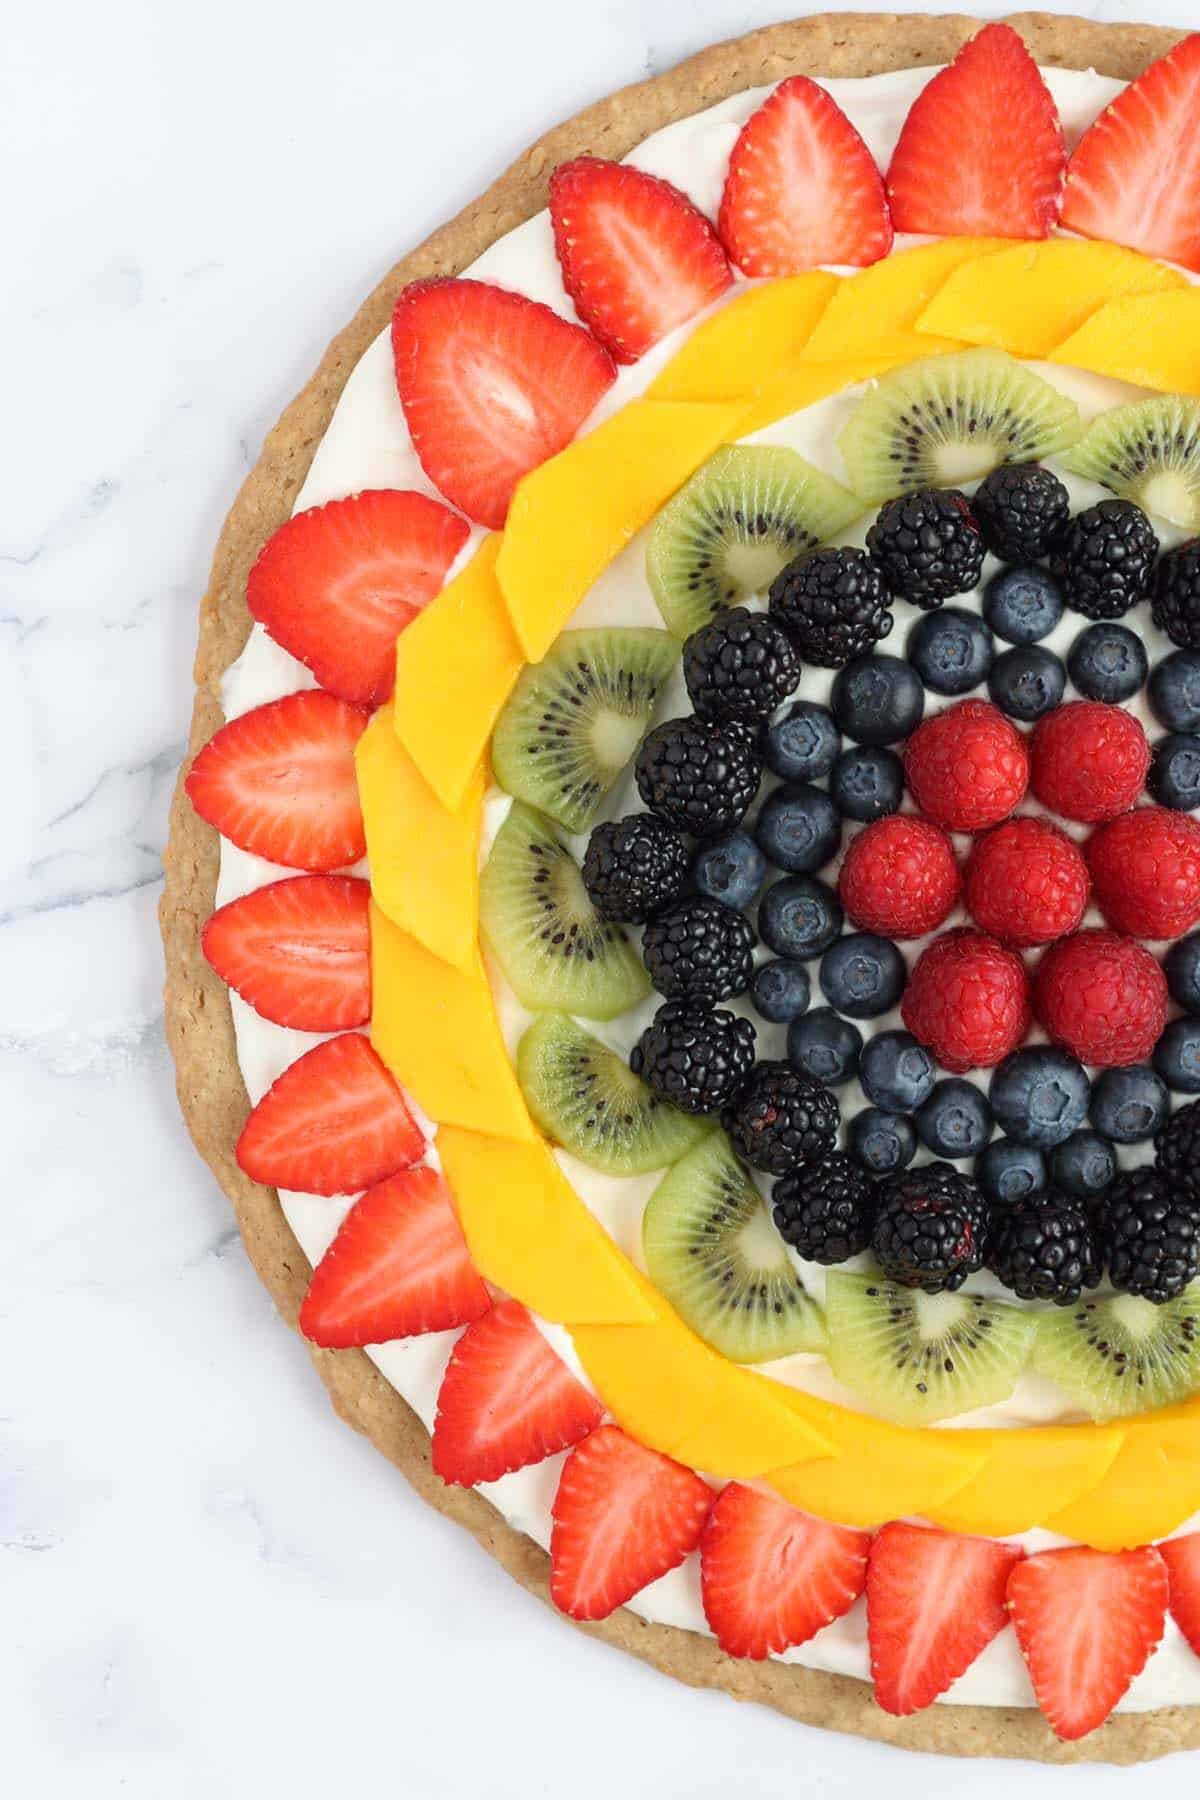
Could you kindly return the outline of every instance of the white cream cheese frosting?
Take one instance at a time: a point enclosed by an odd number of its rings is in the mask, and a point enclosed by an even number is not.
[[[389,333],[383,332],[352,372],[296,502],[297,511],[371,487],[413,488],[436,495],[413,450],[395,387]],[[715,219],[728,157],[741,126],[771,90],[754,88],[650,136],[626,160],[674,183]],[[498,241],[466,272],[543,301],[568,319],[577,316],[561,282],[548,215],[543,212]],[[861,79],[823,82],[852,120],[883,167],[909,107],[933,70],[911,70]],[[255,625],[241,655],[225,677],[223,699],[227,719],[314,682],[308,671]],[[561,1164],[582,1198],[626,1253],[640,1260],[640,1213],[660,1175],[615,1180],[559,1152]],[[644,534],[618,557],[580,606],[570,625],[661,624],[644,576]],[[368,1352],[385,1377],[431,1428],[442,1374],[456,1332],[379,1345]],[[231,992],[239,1065],[254,1104],[282,1071],[319,1039],[265,1021]],[[1170,1620],[1162,1644],[1121,1704],[1127,1710],[1200,1702],[1200,1663]],[[1012,1633],[1002,1633],[944,1697],[947,1703],[1034,1705],[1033,1693]],[[548,1547],[551,1506],[563,1458],[559,1456],[480,1488],[511,1525]],[[834,443],[860,389],[852,389],[771,426],[751,440],[790,446],[835,476],[845,477]],[[870,1676],[862,1602],[847,1615],[782,1660],[869,1680]],[[647,1619],[707,1633],[695,1558],[639,1593],[630,1607]],[[1014,1427],[1072,1416],[1063,1395],[1045,1380],[1025,1375],[1009,1400],[946,1423]],[[1044,69],[1071,145],[1122,85],[1093,73]],[[311,1262],[320,1259],[353,1201],[284,1192],[279,1195],[286,1218]],[[694,328],[693,320],[632,366],[625,366],[588,423],[594,425],[641,392]],[[1041,372],[1078,403],[1085,419],[1140,392],[1079,371],[1048,367]],[[281,876],[281,869],[222,840],[218,905]],[[821,1357],[789,1357],[763,1371],[820,1395],[863,1407],[838,1385]],[[489,970],[510,1051],[529,1018],[494,967]],[[627,1053],[654,1003],[592,1031]],[[831,680],[827,671],[806,669],[799,696],[825,701]],[[498,790],[488,797],[483,854],[509,805]],[[566,1331],[538,1321],[550,1341],[583,1379]],[[782,1054],[782,1030],[757,1021],[761,1054]],[[1075,508],[1099,497],[1103,490],[1065,475]],[[1064,657],[1077,627],[1066,621],[1045,643]],[[915,610],[900,602],[891,643],[902,643]],[[662,717],[685,710],[681,682],[663,700]],[[609,805],[614,815],[638,803],[626,783]],[[866,1102],[855,1084],[840,1093],[847,1116]],[[1019,1540],[1032,1550],[1063,1541],[1035,1530]],[[823,1271],[801,1264],[806,1284],[821,1298]],[[1144,634],[1152,657],[1171,648],[1148,625]],[[454,568],[472,555],[481,534],[474,528]],[[844,540],[861,543],[867,519]],[[1130,708],[1150,722],[1140,695]]]

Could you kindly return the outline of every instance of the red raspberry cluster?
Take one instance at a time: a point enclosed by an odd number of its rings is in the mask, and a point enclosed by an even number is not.
[[[839,891],[847,915],[858,927],[902,940],[928,935],[947,921],[961,897],[977,928],[953,930],[926,948],[913,967],[901,1009],[907,1028],[952,1072],[992,1066],[1022,1041],[1035,1015],[1051,1039],[1093,1067],[1122,1066],[1147,1059],[1165,1025],[1167,989],[1159,962],[1137,939],[1175,938],[1200,923],[1200,822],[1159,805],[1137,807],[1150,765],[1151,749],[1139,721],[1119,707],[1089,701],[1067,704],[1042,719],[1027,740],[991,703],[969,699],[924,722],[911,736],[904,756],[907,785],[921,816],[895,815],[867,827],[853,841],[843,862]],[[1093,829],[1082,845],[1048,819],[1012,816],[1028,789],[1050,812]],[[970,832],[974,837],[961,874],[949,832]],[[1094,901],[1110,930],[1080,930],[1089,902]],[[1032,982],[1018,951],[1046,947]]]

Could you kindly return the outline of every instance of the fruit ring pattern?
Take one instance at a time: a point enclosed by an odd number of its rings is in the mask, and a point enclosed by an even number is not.
[[[894,255],[853,277],[814,272],[769,281],[736,295],[696,329],[641,397],[549,456],[517,483],[502,529],[489,532],[396,639],[395,701],[343,720],[344,754],[353,760],[368,857],[372,1060],[355,1089],[384,1168],[415,1160],[414,1123],[397,1090],[383,1109],[367,1086],[389,1071],[435,1125],[443,1182],[428,1170],[405,1251],[439,1258],[451,1275],[442,1316],[394,1318],[365,1343],[464,1322],[498,1317],[536,1360],[507,1301],[488,1310],[481,1279],[566,1333],[603,1409],[644,1449],[732,1483],[756,1478],[793,1506],[854,1529],[916,1514],[953,1532],[999,1538],[1039,1525],[1102,1551],[1130,1550],[1165,1536],[1200,1507],[1200,1398],[1119,1424],[944,1432],[894,1426],[786,1387],[727,1361],[690,1331],[584,1207],[530,1117],[505,1048],[478,946],[479,843],[487,750],[500,710],[529,665],[542,660],[597,577],[712,452],[825,397],[919,356],[978,345],[1082,368],[1167,392],[1200,393],[1200,297],[1174,268],[1106,242],[948,239]],[[572,1383],[541,1455],[581,1440],[618,1458],[581,1383]],[[472,1445],[434,1441],[434,1464],[451,1481],[495,1478]],[[261,1179],[287,1186],[287,1171],[272,1160],[272,1121],[265,1101],[253,1115]],[[378,697],[378,658],[355,676],[362,699]],[[365,1041],[334,1038],[287,1071],[287,1080],[340,1045]],[[355,847],[346,839],[319,867],[342,868]],[[700,1522],[669,1551],[676,1561],[699,1541]],[[576,1587],[568,1611],[602,1617]],[[593,1601],[609,1611],[642,1583]],[[468,1390],[471,1375],[457,1349],[450,1367]],[[310,1293],[310,1326],[322,1304],[319,1270]],[[341,1169],[327,1192],[353,1188]],[[455,558],[446,544],[438,581]],[[248,846],[286,862],[275,847]]]

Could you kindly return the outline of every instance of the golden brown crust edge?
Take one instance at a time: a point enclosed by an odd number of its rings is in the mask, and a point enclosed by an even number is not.
[[[778,24],[709,48],[662,75],[626,88],[548,132],[478,199],[391,269],[329,348],[314,376],[271,432],[223,527],[200,614],[195,703],[185,767],[222,721],[219,680],[242,649],[250,624],[244,601],[246,575],[262,543],[287,516],[355,362],[386,324],[398,289],[419,276],[458,273],[490,244],[545,205],[547,177],[557,163],[586,150],[619,158],[651,132],[748,87],[793,74],[857,76],[948,60],[981,23],[963,15],[821,14]],[[1080,1744],[1061,1744],[1032,1710],[937,1706],[910,1719],[895,1719],[878,1708],[867,1683],[773,1662],[758,1664],[727,1658],[709,1637],[647,1622],[625,1610],[599,1625],[577,1627],[693,1686],[716,1688],[805,1722],[917,1750],[950,1754],[1132,1763],[1200,1745],[1200,1707],[1120,1715]],[[271,1190],[253,1183],[238,1169],[233,1148],[249,1107],[236,1056],[229,997],[200,954],[199,931],[213,907],[219,861],[218,836],[194,815],[180,784],[172,808],[160,917],[166,957],[166,1026],[183,1111],[194,1142],[233,1204],[249,1257],[285,1319],[294,1328],[310,1269]],[[431,1471],[426,1428],[363,1353],[311,1349],[312,1358],[340,1417],[370,1438],[428,1503],[461,1524],[527,1589],[548,1603],[547,1556],[475,1492],[447,1487]],[[1183,34],[1175,31],[1030,13],[1010,16],[1040,62],[1132,78]]]

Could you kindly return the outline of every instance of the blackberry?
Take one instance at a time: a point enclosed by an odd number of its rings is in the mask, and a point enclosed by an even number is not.
[[[1076,1304],[1085,1289],[1097,1286],[1103,1269],[1096,1237],[1085,1206],[1065,1196],[1049,1193],[1018,1199],[994,1213],[986,1264],[1004,1286],[1024,1300],[1048,1300],[1061,1307]]]
[[[773,1219],[784,1240],[804,1259],[831,1266],[842,1263],[863,1251],[869,1243],[874,1219],[875,1186],[864,1170],[843,1153],[835,1150],[779,1179],[773,1190]]]
[[[1116,1291],[1134,1294],[1159,1306],[1177,1297],[1195,1278],[1200,1264],[1200,1200],[1175,1189],[1159,1165],[1159,1170],[1142,1167],[1121,1173],[1107,1190],[1099,1209],[1101,1241],[1108,1265],[1109,1280]]]
[[[659,1095],[690,1115],[718,1113],[753,1066],[756,1033],[750,1021],[694,999],[663,1004],[630,1052],[630,1069]]]
[[[984,553],[984,540],[966,497],[956,489],[923,489],[887,502],[867,534],[867,547],[881,563],[884,576],[892,590],[926,611],[937,607],[946,599],[975,588],[980,578]]]
[[[887,1177],[880,1185],[872,1245],[883,1274],[895,1282],[931,1293],[957,1290],[969,1275],[982,1268],[987,1242],[987,1205],[976,1183],[944,1162],[934,1162]]]
[[[691,635],[684,645],[682,664],[686,686],[697,715],[713,719],[737,719],[756,724],[764,719],[792,693],[800,680],[801,662],[788,635],[776,620],[737,606],[723,611],[710,623]]]
[[[1049,470],[1035,463],[1004,465],[990,473],[980,485],[971,503],[987,548],[1001,560],[1011,564],[1033,562],[1048,554],[1060,540],[1069,522],[1069,494],[1064,484]]]
[[[784,567],[769,589],[769,613],[785,629],[805,663],[834,669],[871,649],[893,629],[890,597],[879,564],[861,548],[829,547],[803,554]]]
[[[1200,1200],[1200,1100],[1177,1108],[1155,1140],[1156,1167],[1174,1192]]]
[[[1193,538],[1162,556],[1155,573],[1152,621],[1171,641],[1184,650],[1200,650],[1200,538]]]
[[[1063,583],[1067,605],[1091,620],[1110,620],[1120,618],[1149,592],[1158,542],[1146,515],[1131,501],[1107,498],[1075,516],[1051,561],[1051,569]]]
[[[643,936],[643,959],[654,986],[667,998],[701,998],[713,1002],[744,993],[753,975],[754,931],[746,919],[738,912],[707,896],[684,898],[659,911],[646,926]]]
[[[617,821],[598,824],[591,833],[581,872],[589,896],[598,913],[607,920],[641,924],[657,909],[682,894],[688,883],[689,857],[682,835],[672,825],[650,813],[638,813]]]
[[[639,794],[648,808],[680,829],[702,839],[720,835],[738,825],[757,794],[763,766],[752,734],[739,722],[720,723],[691,717],[667,721],[653,729],[644,740],[634,763]]]
[[[818,1081],[781,1061],[758,1062],[722,1113],[723,1123],[736,1149],[751,1165],[772,1175],[782,1175],[835,1149],[840,1122],[840,1109],[834,1096]]]

